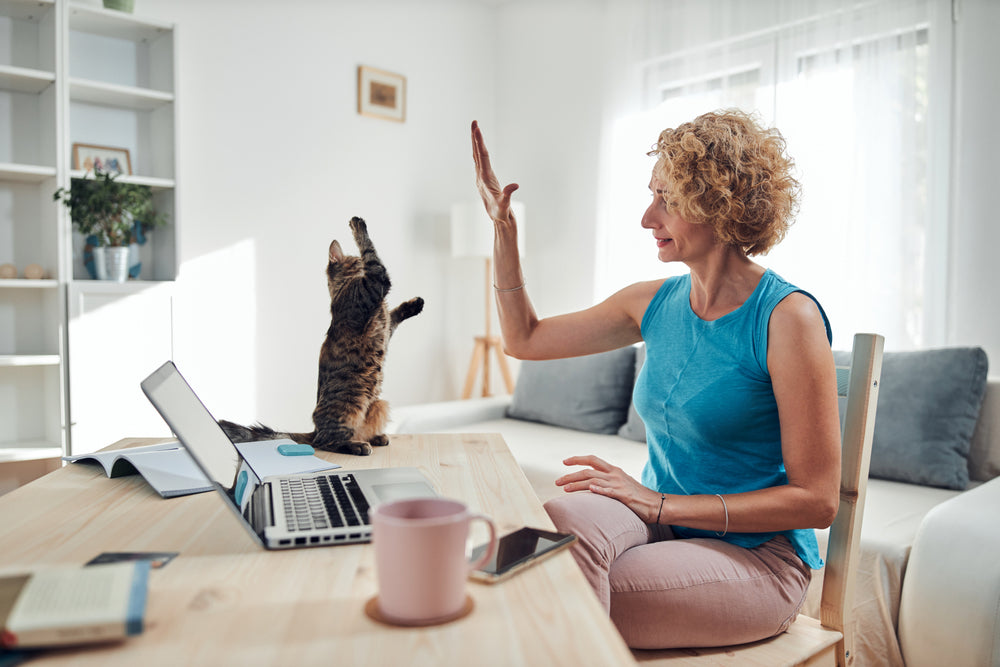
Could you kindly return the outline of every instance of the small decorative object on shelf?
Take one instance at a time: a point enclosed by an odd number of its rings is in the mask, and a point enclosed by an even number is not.
[[[39,280],[45,278],[45,271],[41,265],[33,263],[26,266],[24,272],[24,278],[31,280]]]
[[[132,171],[130,155],[128,149],[79,143],[73,143],[73,168],[87,171],[95,171],[131,175]]]
[[[134,9],[134,0],[103,0],[103,4],[104,8],[109,9],[132,13]]]
[[[73,179],[71,189],[59,188],[53,195],[54,200],[61,201],[69,208],[74,228],[87,238],[88,246],[92,247],[96,278],[125,282],[129,276],[128,248],[141,234],[134,233],[137,228],[144,232],[165,223],[165,218],[154,210],[151,187],[143,185],[117,181],[118,174],[96,170],[93,178]]]
[[[15,265],[11,264],[2,264],[0,267],[0,279],[13,279],[17,278],[17,269]]]

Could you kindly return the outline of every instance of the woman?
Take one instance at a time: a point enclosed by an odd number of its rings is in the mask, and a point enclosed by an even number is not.
[[[683,262],[691,272],[685,276],[632,284],[587,310],[539,319],[528,299],[518,257],[516,223],[508,204],[517,184],[501,187],[492,169],[480,128],[473,122],[472,135],[478,188],[495,228],[495,287],[505,349],[519,359],[551,359],[596,353],[644,341],[647,357],[635,385],[634,402],[646,425],[649,457],[639,482],[596,456],[573,456],[563,463],[581,467],[555,481],[569,493],[545,505],[558,529],[579,536],[573,555],[629,645],[638,648],[727,645],[762,639],[784,631],[802,604],[813,569],[823,566],[812,529],[830,526],[836,514],[839,494],[840,446],[835,371],[826,316],[816,300],[749,258],[766,252],[784,236],[797,206],[798,187],[781,133],[759,127],[752,117],[734,109],[706,114],[661,134],[650,155],[657,158],[649,185],[652,198],[640,224],[651,232],[661,262]]]

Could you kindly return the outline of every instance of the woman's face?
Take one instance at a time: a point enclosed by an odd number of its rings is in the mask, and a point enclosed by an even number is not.
[[[713,228],[707,224],[696,224],[687,222],[676,210],[671,208],[666,202],[665,196],[668,192],[668,185],[654,174],[649,184],[652,200],[641,220],[642,227],[652,231],[658,250],[658,258],[663,262],[681,261],[689,264],[704,256],[717,245]]]

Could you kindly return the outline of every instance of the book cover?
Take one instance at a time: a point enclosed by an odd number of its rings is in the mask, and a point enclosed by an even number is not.
[[[163,498],[168,498],[213,490],[212,485],[181,445],[176,441],[152,445],[107,451],[103,451],[63,457],[64,461],[70,462],[99,463],[109,478],[139,473]]]
[[[86,567],[60,567],[0,578],[0,645],[9,648],[31,648],[121,640],[141,633],[143,629],[150,565],[147,560]]]

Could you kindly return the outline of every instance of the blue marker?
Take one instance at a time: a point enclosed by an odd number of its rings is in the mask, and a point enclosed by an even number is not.
[[[282,444],[277,447],[278,453],[284,456],[305,456],[314,454],[314,449],[312,446],[305,444]]]

